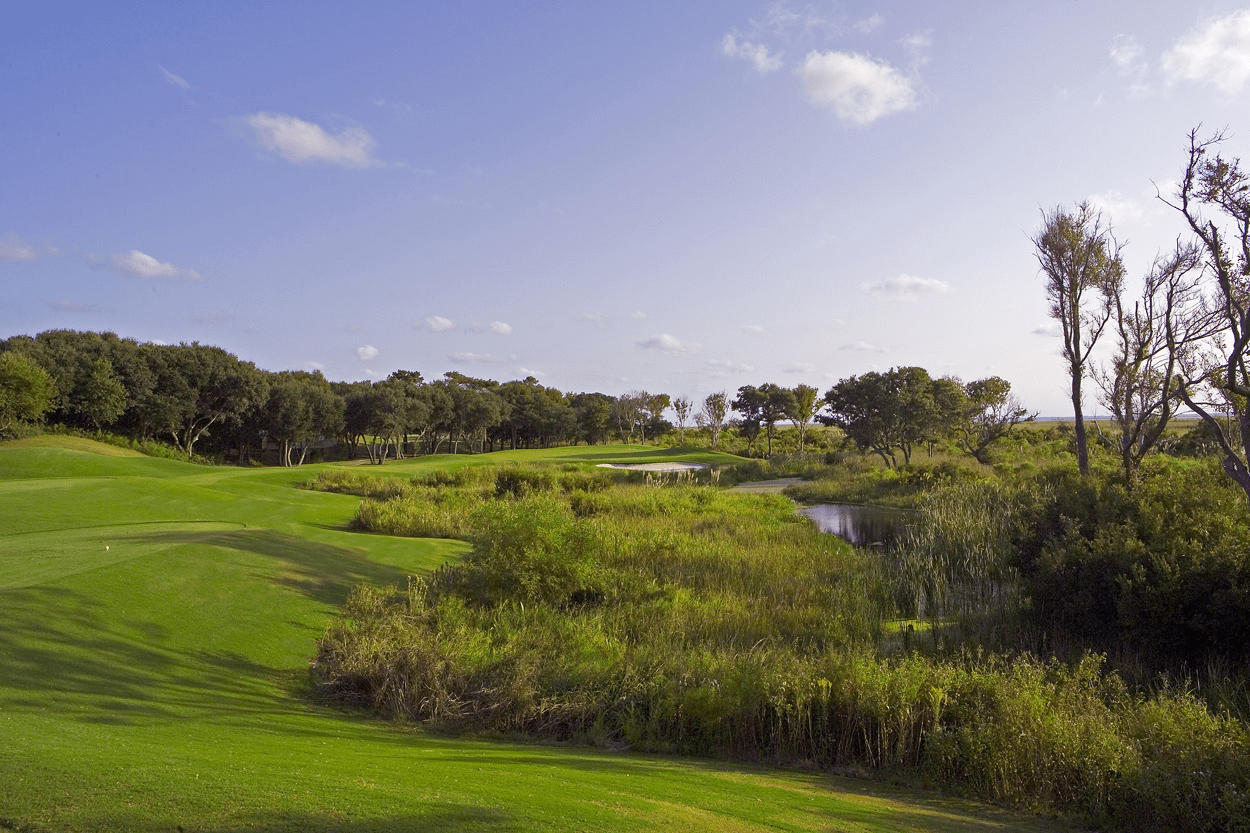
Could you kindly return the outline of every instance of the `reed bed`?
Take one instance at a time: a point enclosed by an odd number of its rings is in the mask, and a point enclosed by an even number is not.
[[[1250,738],[1240,720],[1213,714],[1193,694],[1174,688],[1136,694],[1094,654],[1073,665],[961,649],[943,657],[882,653],[887,618],[897,615],[895,563],[860,553],[814,530],[780,497],[736,494],[692,485],[564,488],[560,472],[520,489],[498,487],[516,478],[496,472],[461,486],[416,486],[388,501],[366,501],[357,519],[363,528],[388,533],[460,535],[474,544],[471,556],[401,588],[358,587],[321,642],[311,673],[321,696],[446,729],[531,735],[551,739],[889,775],[1034,810],[1072,814],[1118,830],[1250,830]],[[1010,594],[1013,577],[996,554],[1016,517],[965,483],[963,498],[977,497],[985,512],[961,515],[954,493],[928,507],[936,521],[916,538],[914,573],[943,612],[970,610]]]

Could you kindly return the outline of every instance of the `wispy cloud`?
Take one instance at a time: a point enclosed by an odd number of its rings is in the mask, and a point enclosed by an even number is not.
[[[757,324],[749,324],[742,327],[743,332],[755,334],[761,334],[765,332],[765,328],[761,325]]]
[[[1132,35],[1118,34],[1109,47],[1109,54],[1120,75],[1129,82],[1131,94],[1143,95],[1149,92],[1148,78],[1149,66],[1143,57],[1144,51]]]
[[[885,20],[883,16],[879,14],[873,14],[873,15],[855,22],[851,25],[852,30],[860,34],[869,34],[879,28],[884,24]]]
[[[87,313],[96,313],[102,311],[102,308],[96,304],[63,300],[46,302],[48,307],[54,310],[64,312]]]
[[[39,253],[34,247],[28,244],[14,233],[9,233],[0,238],[0,262],[11,262],[26,261],[38,259]]]
[[[326,368],[324,364],[314,361],[309,361],[305,363],[305,368],[310,371],[324,372]]]
[[[449,355],[449,360],[455,363],[464,364],[503,363],[514,361],[517,359],[516,355],[487,354],[482,354],[471,352],[456,352]]]
[[[886,352],[886,348],[873,345],[863,341],[856,341],[841,345],[838,349],[841,351],[852,351],[876,353],[882,353]]]
[[[89,256],[92,261],[98,263],[106,263],[116,272],[121,275],[145,280],[172,279],[195,281],[201,280],[201,275],[194,270],[177,267],[168,262],[162,262],[152,256],[138,250],[132,250],[124,254],[114,254],[106,259],[95,256]]]
[[[810,374],[816,370],[816,365],[809,363],[795,363],[784,368],[783,372],[789,374]]]
[[[913,109],[918,99],[914,80],[887,63],[857,53],[829,51],[823,52],[810,52],[798,72],[809,100],[816,105],[830,107],[839,118],[860,125],[866,125],[886,116]]]
[[[321,162],[352,168],[365,168],[380,164],[372,155],[375,143],[370,134],[361,127],[348,127],[336,134],[331,134],[320,126],[286,114],[261,112],[246,117],[246,122],[254,132],[256,140],[263,149],[275,152],[293,164],[307,164]]]
[[[377,357],[380,352],[376,347],[366,344],[357,348],[356,353],[359,360],[364,361],[368,361]]]
[[[1222,17],[1214,17],[1204,20],[1163,54],[1161,64],[1163,71],[1170,81],[1189,81],[1208,84],[1228,94],[1240,92],[1250,78],[1250,9],[1242,9]]]
[[[950,290],[949,284],[940,280],[920,278],[904,274],[897,277],[874,283],[861,283],[861,290],[892,300],[906,302],[916,302],[921,294],[929,294],[944,293]]]
[[[646,319],[648,316],[646,312],[637,310],[629,314],[631,319],[640,320]]]
[[[645,339],[636,340],[637,348],[654,350],[672,355],[691,355],[701,350],[701,345],[694,342],[684,342],[669,334],[665,333]]]
[[[605,327],[609,321],[609,316],[604,313],[598,312],[593,313],[582,313],[578,316],[578,320],[586,323],[590,323],[600,328]]]
[[[1052,319],[1041,323],[1031,331],[1032,334],[1045,337],[1060,337],[1062,334],[1062,328],[1060,322]]]
[[[492,321],[489,326],[490,331],[498,335],[502,335],[506,336],[512,334],[512,327],[507,323],[500,321]]]
[[[722,51],[727,57],[747,60],[751,62],[758,73],[765,74],[779,70],[782,66],[782,61],[780,55],[771,53],[765,45],[739,40],[734,34],[730,33],[724,36],[721,46]]]
[[[754,370],[754,366],[729,360],[721,360],[713,359],[706,362],[707,367],[712,368],[712,375],[717,376],[725,376],[732,372],[750,372]]]
[[[434,315],[426,318],[425,323],[433,332],[446,332],[454,329],[455,325],[453,321],[442,316]]]
[[[171,72],[164,67],[158,64],[157,66],[163,78],[166,82],[183,90],[188,91],[192,89],[190,84],[183,78]]]

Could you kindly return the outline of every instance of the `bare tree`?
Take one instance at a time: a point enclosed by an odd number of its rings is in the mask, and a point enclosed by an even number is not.
[[[1245,406],[1250,393],[1250,264],[1250,180],[1241,169],[1239,158],[1225,159],[1216,151],[1225,139],[1223,132],[1199,141],[1197,127],[1189,135],[1188,161],[1175,200],[1160,199],[1183,215],[1197,239],[1204,262],[1206,282],[1212,284],[1213,305],[1223,329],[1221,338],[1212,341],[1209,350],[1181,356],[1172,388],[1183,402],[1201,417],[1214,435],[1224,455],[1223,469],[1250,496],[1250,414]],[[1224,424],[1216,417],[1231,410],[1235,424]],[[1169,327],[1167,341],[1178,342],[1183,335]]]
[[[686,424],[689,420],[693,404],[689,397],[682,395],[672,401],[672,407],[677,417],[680,434],[680,443],[684,446],[684,433]]]
[[[711,435],[711,449],[716,449],[730,406],[726,391],[709,394],[703,402],[701,411],[696,417],[696,421],[699,426],[709,428]]]
[[[1086,200],[1070,212],[1058,207],[1043,215],[1042,229],[1032,238],[1040,268],[1046,277],[1050,314],[1061,324],[1063,343],[1061,349],[1071,380],[1071,397],[1074,410],[1078,464],[1082,476],[1089,472],[1087,439],[1082,407],[1082,385],[1090,354],[1112,314],[1112,300],[1120,291],[1124,272],[1118,243],[1098,212]]]
[[[1208,304],[1202,293],[1202,254],[1198,244],[1178,242],[1173,253],[1158,257],[1144,280],[1140,298],[1129,308],[1123,291],[1113,297],[1114,355],[1100,368],[1094,368],[1093,377],[1100,390],[1100,401],[1109,409],[1119,434],[1108,442],[1117,450],[1128,486],[1133,487],[1141,460],[1163,435],[1175,411],[1177,396],[1171,385],[1178,368],[1192,364],[1200,345],[1222,328],[1217,309]]]

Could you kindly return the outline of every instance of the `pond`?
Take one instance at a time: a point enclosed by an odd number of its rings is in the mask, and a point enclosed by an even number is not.
[[[912,521],[912,513],[904,510],[868,505],[836,504],[822,504],[799,508],[800,513],[814,521],[821,531],[837,535],[857,547],[890,547]]]

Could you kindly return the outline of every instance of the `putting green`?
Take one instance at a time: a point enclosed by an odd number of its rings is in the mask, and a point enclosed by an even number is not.
[[[1064,828],[976,804],[819,774],[658,756],[443,737],[318,705],[307,698],[306,669],[320,632],[358,582],[396,583],[466,552],[464,543],[360,535],[346,530],[356,499],[292,488],[315,471],[206,468],[149,459],[96,455],[79,443],[70,448],[0,446],[0,830],[47,831],[398,831],[629,830],[1052,831]],[[435,464],[425,459],[383,468],[388,475]],[[580,449],[565,458],[598,461]],[[617,446],[607,456],[641,453]]]

